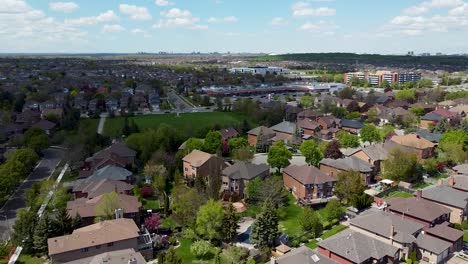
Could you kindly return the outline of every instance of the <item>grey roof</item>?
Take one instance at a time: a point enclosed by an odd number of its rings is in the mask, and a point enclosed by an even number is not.
[[[415,242],[415,243],[418,247],[436,254],[440,254],[451,247],[452,244],[443,240],[439,239],[435,237],[423,234],[420,234]]]
[[[239,136],[239,133],[232,127],[228,127],[230,128],[224,128],[219,130],[219,131],[222,135],[224,139],[232,138],[235,137]]]
[[[267,135],[274,136],[275,134],[275,132],[271,129],[267,127],[263,126],[261,126],[254,128],[247,132],[247,134],[256,135],[257,137],[260,133],[260,131],[262,132],[264,136],[269,136]]]
[[[447,186],[434,186],[434,187],[422,190],[422,198],[446,205],[452,206],[458,208],[462,208],[462,209],[466,208],[468,201],[468,192],[461,191]]]
[[[276,131],[290,134],[294,134],[297,128],[296,124],[292,122],[286,121],[284,121],[271,127],[269,128],[272,129],[274,131]]]
[[[318,253],[317,250],[313,250],[306,246],[302,246],[292,250],[286,254],[281,256],[276,259],[276,264],[335,264],[338,263]]]
[[[346,127],[350,128],[361,129],[364,125],[363,123],[358,120],[342,119],[341,122],[342,127]]]
[[[423,138],[435,143],[438,143],[440,139],[442,134],[437,132],[430,132],[429,130],[425,129],[421,129],[417,131],[416,134]]]
[[[319,242],[318,246],[329,250],[335,254],[356,263],[362,263],[370,259],[380,259],[386,256],[393,257],[399,250],[398,248],[355,231],[345,230],[343,232]]]
[[[270,168],[271,167],[266,164],[253,164],[248,162],[240,161],[241,162],[237,162],[233,165],[226,168],[222,171],[222,175],[226,175],[227,176],[231,179],[244,179],[249,180],[254,178],[262,174],[267,173],[269,172]]]
[[[391,213],[379,211],[379,212],[369,214],[360,216],[353,218],[350,222],[351,225],[371,232],[390,239],[391,235],[391,227],[393,226],[394,230],[393,239],[398,242],[403,243],[411,243],[416,240],[415,236],[418,232],[424,228],[424,225],[398,216]]]
[[[340,148],[341,153],[345,156],[351,156],[361,150],[363,149],[360,147],[356,147],[358,148]]]
[[[387,159],[388,158],[389,150],[388,152],[389,147],[385,145],[387,143],[376,143],[378,144],[373,144],[366,147],[361,150],[371,159],[374,160],[382,161]]]
[[[338,159],[333,159],[327,158],[322,160],[320,163],[321,164],[327,165],[338,169],[347,171],[352,170],[362,172],[372,172],[374,167],[370,164],[356,157],[344,157],[346,158]]]
[[[91,176],[86,179],[87,182],[92,181],[97,181],[103,179],[109,179],[123,181],[127,180],[127,178],[133,174],[133,173],[124,168],[117,166],[112,165],[108,165],[96,171],[91,175]]]
[[[444,118],[440,115],[436,113],[431,112],[431,113],[426,114],[419,119],[423,120],[434,121],[439,121],[443,119]]]
[[[449,240],[450,241],[455,242],[462,238],[464,235],[464,231],[463,231],[450,227],[448,221],[443,223],[435,226],[431,228],[424,230],[427,234],[442,238],[445,240]]]
[[[468,176],[468,163],[463,164],[459,165],[458,165],[452,168],[454,170],[459,174],[467,174]]]
[[[114,142],[112,145],[94,154],[93,157],[103,157],[111,153],[117,154],[118,156],[123,157],[135,157],[137,152],[133,150],[126,146],[125,143],[119,142]]]
[[[330,182],[334,182],[337,180],[334,178],[329,176],[313,166],[305,165],[300,166],[294,165],[290,165],[283,170],[283,172],[289,175],[298,181],[303,184],[322,184]]]
[[[423,220],[427,222],[431,222],[446,214],[450,214],[451,210],[439,204],[415,197],[408,198],[394,197],[396,198],[391,198],[386,201],[389,210],[393,211]]]

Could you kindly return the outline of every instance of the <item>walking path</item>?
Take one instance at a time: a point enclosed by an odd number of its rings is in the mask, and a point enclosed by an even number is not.
[[[99,125],[98,123],[97,132],[98,134],[102,134],[103,132],[104,127],[106,119],[108,116],[108,114],[106,113],[102,113],[100,116]]]

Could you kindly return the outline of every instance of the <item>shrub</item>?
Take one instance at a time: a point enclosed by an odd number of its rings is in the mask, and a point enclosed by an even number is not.
[[[323,223],[323,229],[326,230],[330,228],[331,226],[330,222],[326,221],[324,222]]]
[[[184,228],[182,232],[184,237],[189,239],[193,241],[197,240],[198,238],[198,236],[195,231],[191,228]]]
[[[204,257],[210,252],[211,248],[212,247],[210,242],[202,240],[200,240],[193,243],[190,248],[190,252],[198,258],[202,258]]]
[[[175,237],[170,237],[168,241],[170,245],[171,245],[175,246],[177,243],[177,238]]]
[[[301,243],[308,243],[309,242],[309,238],[307,236],[303,236],[301,239]]]
[[[300,243],[297,239],[293,239],[292,241],[291,239],[291,246],[294,247],[298,247]]]
[[[333,226],[339,223],[339,220],[337,219],[332,219],[331,224]]]
[[[140,191],[141,195],[141,197],[146,198],[152,197],[154,193],[154,191],[152,187],[150,186],[143,186]]]

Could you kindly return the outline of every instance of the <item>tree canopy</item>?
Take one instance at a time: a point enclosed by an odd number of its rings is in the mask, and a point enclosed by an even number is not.
[[[412,152],[408,152],[404,151],[399,148],[395,148],[390,151],[387,159],[382,164],[383,178],[390,179],[396,181],[409,181],[416,178],[420,175],[420,171],[418,161],[416,154]]]
[[[355,135],[353,135],[345,131],[339,131],[337,134],[338,139],[341,146],[345,148],[355,148],[359,146],[359,137]]]
[[[382,140],[381,136],[377,127],[373,125],[369,124],[365,125],[364,125],[360,131],[360,133],[361,141],[366,142],[378,142]]]
[[[196,230],[198,234],[206,239],[210,240],[217,239],[221,239],[222,237],[223,220],[224,214],[223,208],[221,202],[209,199],[206,204],[201,206],[197,212],[196,225]]]
[[[287,167],[290,163],[290,159],[292,158],[292,154],[281,141],[277,141],[269,150],[267,160],[268,164],[273,167],[278,169],[278,171],[282,168],[283,168]]]
[[[307,140],[302,143],[299,149],[304,156],[306,161],[309,165],[318,166],[321,160],[323,159],[323,155],[315,142],[311,140]]]
[[[357,196],[361,195],[367,187],[363,183],[361,174],[356,171],[347,171],[338,173],[337,177],[337,182],[335,188],[335,193],[340,200],[346,203],[351,203],[355,198]]]

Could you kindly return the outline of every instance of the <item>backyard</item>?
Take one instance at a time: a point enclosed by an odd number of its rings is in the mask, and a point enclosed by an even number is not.
[[[138,126],[141,131],[148,128],[156,128],[162,124],[166,124],[175,128],[179,131],[194,131],[195,133],[198,131],[204,131],[211,128],[216,124],[222,127],[227,126],[234,126],[241,125],[245,119],[248,121],[250,125],[254,125],[251,119],[239,113],[227,112],[201,112],[197,113],[185,113],[178,116],[175,114],[169,114],[147,115],[131,117]],[[114,118],[108,118],[105,123],[104,132],[105,135],[113,137],[119,135],[124,125],[125,117],[116,117]],[[93,122],[87,121],[94,126]],[[95,120],[97,125],[97,120]]]
[[[386,200],[386,199],[399,197],[400,198],[408,198],[413,197],[413,195],[409,193],[401,191],[395,191],[391,192],[384,197],[382,198]]]
[[[336,234],[348,228],[349,227],[340,224],[333,227],[329,230],[326,231],[319,237],[323,240]],[[314,249],[317,247],[318,241],[314,239],[310,242],[306,244],[306,246],[312,249]]]

